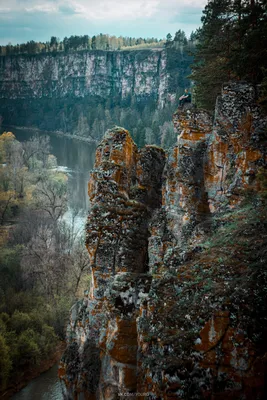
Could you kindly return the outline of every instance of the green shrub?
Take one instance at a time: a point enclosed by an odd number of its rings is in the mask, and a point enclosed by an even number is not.
[[[6,331],[6,325],[4,321],[0,319],[0,334],[4,335]]]
[[[39,338],[39,343],[38,343],[42,353],[43,358],[44,357],[49,357],[50,355],[53,351],[54,350],[57,343],[58,339],[53,328],[52,327],[45,324],[42,327],[42,332]]]
[[[10,323],[9,324],[10,330],[14,330],[18,334],[30,328],[31,324],[31,320],[30,316],[26,313],[22,312],[16,310],[10,319]]]
[[[31,329],[27,329],[20,334],[18,338],[17,345],[17,352],[18,364],[23,365],[36,364],[40,361],[41,357],[41,353],[39,347],[37,343],[38,339],[38,335]]]
[[[9,315],[7,313],[3,312],[1,313],[0,314],[0,320],[4,322],[6,324],[8,323],[9,319]]]
[[[9,375],[12,365],[9,353],[11,351],[10,350],[6,343],[5,339],[1,334],[0,336],[0,390],[4,390],[9,377]]]
[[[43,310],[36,309],[29,313],[30,321],[29,327],[35,331],[41,334],[42,332],[43,326],[45,322],[44,321],[46,318],[47,317]]]

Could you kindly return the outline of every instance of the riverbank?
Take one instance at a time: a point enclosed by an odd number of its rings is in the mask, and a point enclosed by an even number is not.
[[[9,387],[4,393],[0,394],[0,399],[5,400],[10,399],[13,395],[21,390],[28,385],[30,381],[36,378],[51,368],[57,363],[59,362],[64,351],[66,346],[65,342],[59,342],[53,355],[47,360],[43,360],[40,365],[30,369],[24,372],[20,378],[18,382],[14,382],[13,386]]]
[[[13,128],[14,129],[24,131],[33,132],[33,134],[45,134],[49,136],[53,136],[55,135],[59,137],[65,137],[69,139],[73,139],[79,141],[89,143],[95,143],[99,142],[95,139],[67,133],[65,133],[61,131],[47,131],[32,127],[28,127],[12,125],[8,125],[2,124],[1,128],[2,130],[6,128],[9,130]]]

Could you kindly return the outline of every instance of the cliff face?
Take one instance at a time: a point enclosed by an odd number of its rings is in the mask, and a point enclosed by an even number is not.
[[[162,399],[263,399],[266,368],[266,345],[264,339],[266,324],[266,246],[267,242],[265,201],[266,193],[266,157],[264,144],[267,121],[260,113],[253,88],[245,84],[230,84],[223,87],[222,95],[218,100],[213,124],[209,115],[203,110],[180,110],[173,116],[179,139],[176,146],[167,156],[161,149],[151,146],[138,151],[128,132],[120,128],[108,132],[97,150],[95,167],[89,183],[89,194],[92,206],[87,223],[87,244],[92,270],[91,286],[83,299],[73,307],[68,332],[68,347],[60,366],[60,377],[65,382],[69,398],[108,399],[129,398],[129,393],[139,393],[141,398]]]
[[[130,95],[136,102],[151,101],[161,108],[175,97],[176,91],[185,87],[186,83],[186,77],[190,71],[191,57],[179,53],[179,57],[171,52],[163,50],[143,50],[139,51],[84,51],[73,53],[63,53],[32,55],[4,56],[0,57],[0,112],[6,124],[33,125],[46,129],[70,131],[69,114],[76,120],[90,112],[90,107],[105,103],[108,98],[110,103],[106,107],[123,104]],[[177,59],[176,63],[172,63],[174,54]],[[75,113],[71,108],[75,107]],[[175,74],[176,80],[172,79]]]
[[[0,97],[8,99],[50,98],[54,97],[61,98],[72,96],[76,98],[90,96],[108,97],[117,96],[124,98],[129,94],[134,94],[138,96],[151,96],[159,99],[159,103],[166,100],[168,85],[165,79],[161,80],[166,71],[166,52],[160,51],[126,52],[87,51],[72,53],[62,53],[30,56],[26,55],[0,57]]]

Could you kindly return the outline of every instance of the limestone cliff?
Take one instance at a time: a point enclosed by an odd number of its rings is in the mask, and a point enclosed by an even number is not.
[[[99,104],[104,104],[108,107],[120,105],[128,101],[129,96],[134,98],[136,102],[146,102],[150,101],[160,108],[174,99],[177,91],[182,90],[188,83],[186,77],[190,72],[189,66],[193,58],[188,55],[167,50],[113,51],[82,51],[71,53],[57,53],[30,55],[0,56],[0,112],[6,124],[33,126],[50,130],[59,130],[71,132],[76,125],[72,122],[81,120]],[[172,62],[174,55],[176,63]]]
[[[177,145],[167,155],[158,147],[148,146],[141,150],[137,149],[128,132],[121,128],[108,131],[97,150],[95,166],[89,184],[91,207],[87,225],[87,245],[92,269],[91,286],[83,299],[73,307],[68,332],[68,348],[62,360],[59,373],[66,386],[66,397],[72,399],[129,399],[129,393],[144,399],[226,399],[259,400],[264,398],[264,376],[266,372],[266,287],[267,238],[266,229],[266,136],[267,118],[262,116],[256,102],[256,93],[253,87],[244,83],[231,83],[224,86],[217,103],[214,122],[209,114],[202,110],[178,110],[173,117],[178,136]]]

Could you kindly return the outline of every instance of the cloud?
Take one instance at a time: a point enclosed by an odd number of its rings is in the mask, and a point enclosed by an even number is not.
[[[46,3],[40,5],[36,5],[32,7],[26,7],[25,10],[26,12],[33,13],[55,13],[59,10],[58,9],[55,5],[51,4],[44,4]]]
[[[175,23],[175,24],[187,22],[188,23],[199,24],[202,13],[202,8],[198,7],[199,8],[194,7],[190,8],[189,7],[185,7],[184,9],[176,13],[170,19],[170,23]]]
[[[83,14],[85,18],[101,19],[105,18],[109,19],[118,18],[150,17],[158,13],[162,13],[171,15],[176,11],[177,13],[181,11],[185,8],[190,9],[202,9],[207,0],[180,0],[179,2],[176,0],[95,0],[1,0],[3,7],[1,8],[11,12],[29,12],[33,13],[37,12],[44,13],[59,13],[71,15],[76,14]]]
[[[1,8],[0,6],[0,13],[6,13],[11,12],[11,9],[6,7],[7,8]]]
[[[79,13],[73,6],[69,5],[61,5],[58,7],[58,11],[63,14],[68,15],[74,15],[78,13]]]
[[[131,20],[139,18],[149,18],[157,12],[157,7],[160,2],[159,0],[131,0],[133,1],[119,0],[114,1],[104,0],[94,1],[96,0],[86,1],[83,0],[75,1],[68,0],[70,1],[58,5],[58,11],[69,14],[81,14],[85,19],[94,21],[105,20],[110,21]]]
[[[117,35],[155,37],[165,37],[168,32],[174,33],[179,29],[185,30],[188,34],[200,25],[201,11],[208,0],[80,0],[0,0],[0,43],[4,43],[7,37],[14,37],[16,32],[17,41],[38,40],[44,41],[49,40],[51,35],[63,38],[65,36],[87,34],[91,36],[100,32]]]

